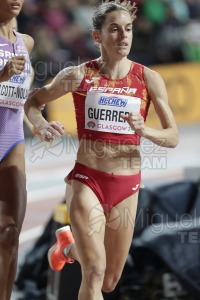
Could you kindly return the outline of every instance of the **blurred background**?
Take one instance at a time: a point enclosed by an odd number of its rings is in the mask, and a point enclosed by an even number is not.
[[[165,149],[143,140],[141,144],[142,164],[142,177],[145,187],[140,193],[141,203],[138,209],[138,216],[133,243],[123,276],[115,295],[105,296],[105,299],[121,300],[138,299],[136,300],[199,299],[200,275],[200,231],[199,185],[200,173],[200,102],[199,98],[200,88],[200,0],[134,0],[138,7],[137,18],[134,24],[133,43],[129,58],[159,72],[165,81],[169,97],[169,102],[176,119],[180,133],[180,142],[176,149]],[[13,300],[21,299],[64,300],[69,290],[65,291],[63,285],[68,275],[67,271],[55,276],[48,268],[46,257],[47,250],[54,238],[55,229],[68,221],[63,203],[65,191],[65,184],[63,179],[73,167],[77,148],[76,126],[71,95],[68,94],[45,107],[44,116],[49,120],[60,120],[65,126],[67,135],[49,144],[41,142],[34,138],[25,124],[26,144],[27,178],[28,204],[22,233],[20,238],[19,261],[19,268]],[[18,32],[30,34],[35,39],[35,47],[31,54],[31,61],[36,74],[32,88],[39,87],[49,82],[62,69],[98,57],[99,53],[95,46],[91,35],[92,25],[92,15],[95,8],[101,1],[93,0],[25,0],[22,12],[18,18]],[[150,126],[157,127],[159,122],[151,109],[146,123]],[[158,227],[163,225],[162,230],[151,230],[155,223]],[[75,273],[75,279],[80,270],[75,266],[71,274]],[[160,245],[169,250],[167,254],[160,249]],[[168,223],[174,224],[168,233]],[[76,300],[76,296],[70,295],[69,300]],[[50,285],[52,291],[46,292]]]

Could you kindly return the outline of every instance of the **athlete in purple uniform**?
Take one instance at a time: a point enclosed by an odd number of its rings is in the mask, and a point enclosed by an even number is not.
[[[9,300],[11,296],[16,271],[18,248],[18,241],[25,213],[26,205],[26,183],[25,170],[24,153],[25,147],[24,143],[23,120],[23,106],[28,94],[31,81],[31,64],[29,58],[29,54],[32,49],[34,43],[32,38],[28,35],[16,33],[13,29],[14,20],[21,10],[24,0],[1,0],[0,19],[0,300]]]

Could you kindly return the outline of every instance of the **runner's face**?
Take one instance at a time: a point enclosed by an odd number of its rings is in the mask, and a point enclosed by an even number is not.
[[[0,0],[1,2],[0,19],[2,22],[7,20],[8,19],[18,16],[21,10],[22,6],[24,2],[24,0]]]
[[[132,21],[130,16],[128,12],[120,10],[121,11],[115,11],[108,14],[106,19],[102,27],[101,31],[99,35],[99,42],[103,48],[104,48],[107,53],[109,57],[115,58],[123,57],[128,55],[130,51],[132,40]]]

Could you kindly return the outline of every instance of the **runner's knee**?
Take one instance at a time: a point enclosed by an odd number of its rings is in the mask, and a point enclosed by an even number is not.
[[[94,264],[90,264],[90,265],[86,267],[82,267],[82,271],[84,275],[84,276],[87,281],[89,287],[93,287],[96,284],[100,282],[102,282],[103,283],[105,271],[105,269],[103,265],[99,265],[95,263]]]
[[[0,233],[1,231],[0,238],[0,244],[2,247],[6,247],[11,250],[15,250],[18,246],[19,236],[19,232],[17,226],[13,224],[6,224],[8,225],[0,226]]]
[[[113,291],[115,288],[119,280],[121,274],[119,275],[114,274],[110,275],[107,275],[105,276],[102,288],[103,292],[104,292],[108,293]]]

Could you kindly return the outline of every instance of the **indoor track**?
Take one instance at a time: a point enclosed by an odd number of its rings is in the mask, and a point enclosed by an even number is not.
[[[27,186],[28,198],[28,202],[25,220],[20,238],[19,257],[19,264],[23,263],[24,256],[33,244],[36,239],[40,236],[47,221],[51,218],[57,204],[64,200],[65,188],[64,178],[72,168],[76,157],[77,141],[68,136],[55,141],[51,145],[41,142],[34,138],[27,138],[26,143]],[[200,128],[200,124],[195,124],[188,126],[183,126],[179,127],[180,131],[180,144],[174,149],[167,149],[156,146],[144,140],[141,145],[142,161],[142,179],[144,184],[149,188],[171,182],[179,181],[188,178],[188,174],[196,179],[200,179],[200,140],[199,136]],[[13,293],[13,300],[18,300],[17,296]]]

